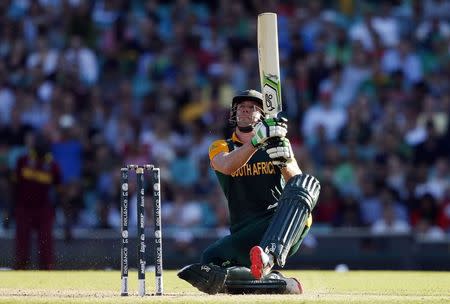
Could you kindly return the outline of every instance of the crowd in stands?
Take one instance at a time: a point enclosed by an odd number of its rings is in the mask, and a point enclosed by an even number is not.
[[[229,135],[230,129],[226,127],[232,96],[241,89],[260,89],[256,42],[256,15],[264,11],[277,11],[284,108],[289,122],[289,137],[302,170],[318,177],[322,184],[322,191],[314,215],[314,227],[366,227],[375,233],[394,232],[418,232],[439,239],[450,234],[450,0],[334,1],[252,1],[230,0],[213,1],[99,0],[0,0],[0,230],[14,228],[14,199],[11,175],[18,157],[27,151],[34,133],[42,133],[52,142],[51,151],[62,168],[64,191],[55,198],[57,227],[118,229],[120,225],[119,198],[120,167],[126,164],[154,163],[162,169],[163,227],[189,242],[192,232],[212,229],[220,234],[227,233],[227,205],[209,164],[208,147],[213,140]],[[152,225],[151,203],[148,203],[147,224]],[[134,200],[135,183],[131,175],[130,191]]]

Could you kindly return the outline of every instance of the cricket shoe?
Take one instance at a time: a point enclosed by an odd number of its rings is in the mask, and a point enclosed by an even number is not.
[[[298,279],[291,277],[293,278],[288,278],[284,276],[281,272],[277,271],[273,271],[266,277],[270,278],[283,280],[286,284],[286,289],[284,290],[284,294],[303,294],[304,290],[302,285]]]
[[[263,249],[259,246],[254,246],[250,251],[250,256],[251,266],[250,270],[254,278],[259,280],[269,273],[274,265],[273,256],[270,254],[265,253]]]

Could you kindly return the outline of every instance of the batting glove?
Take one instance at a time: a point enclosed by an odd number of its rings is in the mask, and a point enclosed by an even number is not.
[[[256,124],[254,128],[255,134],[251,141],[252,145],[256,148],[260,148],[270,138],[282,138],[286,136],[287,132],[287,123],[286,125],[287,120],[284,118],[269,118],[263,120]]]
[[[271,143],[267,146],[266,151],[272,160],[273,165],[276,165],[280,167],[285,167],[288,163],[292,162],[294,157],[292,149],[290,142],[287,138],[280,138],[275,141],[271,141]]]

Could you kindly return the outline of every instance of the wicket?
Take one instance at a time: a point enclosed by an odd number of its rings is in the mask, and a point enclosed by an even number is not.
[[[160,180],[160,169],[148,164],[143,166],[131,165],[121,168],[121,233],[122,237],[121,248],[121,296],[128,296],[128,268],[129,270],[128,256],[129,232],[128,234],[129,211],[129,193],[128,185],[129,171],[135,171],[137,180],[137,212],[138,260],[138,295],[142,297],[145,296],[145,280],[146,260],[145,255],[146,251],[145,236],[145,199],[144,180],[145,170],[151,171],[151,178],[153,198],[154,232],[155,274],[155,282],[156,288],[155,295],[163,295],[162,256],[162,242],[161,219],[161,203]]]

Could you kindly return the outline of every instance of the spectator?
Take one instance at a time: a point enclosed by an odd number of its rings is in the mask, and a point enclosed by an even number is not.
[[[448,162],[446,158],[438,158],[435,163],[433,167],[430,175],[427,179],[425,183],[418,185],[416,189],[416,193],[420,196],[428,193],[433,196],[436,200],[441,201],[444,199],[445,192],[450,186],[450,174],[449,169]]]
[[[314,211],[314,222],[316,223],[329,224],[334,223],[337,219],[339,215],[339,209],[341,206],[341,202],[336,188],[331,182],[322,183],[321,195],[318,202],[321,206],[317,205],[317,207]]]
[[[346,122],[346,112],[341,108],[332,107],[330,91],[324,88],[320,91],[319,103],[315,105],[307,110],[302,126],[303,136],[309,139],[317,138],[318,134],[317,132],[319,127],[323,125],[327,141],[331,142],[335,141],[341,128],[343,127]]]
[[[450,16],[450,5],[449,1],[445,0],[427,0],[425,1],[424,2],[424,16],[427,18],[437,17],[446,18],[448,19]]]
[[[408,85],[414,84],[422,80],[423,75],[422,70],[422,65],[418,56],[415,51],[412,47],[410,42],[406,40],[402,40],[399,44],[385,52],[382,58],[382,62],[381,62],[384,72],[389,73],[393,73],[394,71],[401,70],[405,76]]]
[[[0,85],[0,124],[5,124],[10,122],[9,120],[15,104],[15,95],[12,89],[8,84],[4,83]]]
[[[397,19],[392,16],[392,6],[390,1],[381,1],[380,8],[376,12],[376,16],[370,21],[375,31],[378,35],[384,47],[393,47],[397,45],[399,41],[399,27]]]
[[[190,188],[198,181],[199,177],[198,167],[194,159],[189,157],[189,153],[186,148],[186,144],[181,142],[176,145],[175,150],[175,158],[171,161],[170,166],[170,173],[173,181],[177,186],[188,187]]]
[[[447,187],[445,195],[445,200],[444,198],[443,202],[439,208],[438,224],[441,229],[445,232],[450,232],[450,187]]]
[[[436,239],[442,239],[444,235],[443,231],[439,228],[437,220],[438,220],[438,206],[434,197],[430,194],[426,194],[419,198],[418,204],[411,214],[411,222],[416,232],[422,234],[427,238]]]
[[[36,68],[40,68],[42,73],[46,76],[49,76],[55,73],[59,59],[59,52],[54,49],[50,49],[48,41],[45,37],[39,37],[37,41],[37,48],[36,52],[30,54],[27,60],[27,68],[31,70]]]
[[[362,195],[360,199],[361,211],[361,215],[363,224],[371,226],[379,219],[381,218],[382,212],[382,204],[380,199],[378,196],[378,191],[375,183],[373,179],[369,177],[364,177],[362,180],[361,187]]]
[[[410,230],[410,226],[406,221],[401,219],[397,217],[395,213],[396,213],[393,205],[385,205],[383,211],[383,217],[377,220],[371,227],[371,231],[376,234],[386,234],[393,233],[391,234],[402,233],[408,233]]]
[[[444,148],[441,144],[442,139],[437,132],[433,122],[431,120],[426,123],[426,130],[427,134],[426,136],[425,141],[414,147],[414,164],[423,164],[429,166],[433,164],[435,160],[442,156],[444,152]]]
[[[79,78],[79,80],[87,85],[92,85],[97,82],[98,78],[98,66],[97,59],[95,53],[91,49],[84,45],[82,40],[77,36],[73,36],[70,40],[70,46],[65,53],[64,61],[66,68],[75,73]]]
[[[337,217],[334,222],[335,226],[350,229],[361,227],[364,225],[361,218],[361,211],[358,202],[355,198],[351,197],[345,197],[341,205],[340,211]]]

